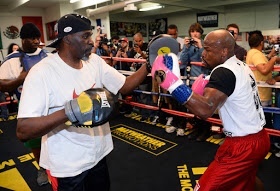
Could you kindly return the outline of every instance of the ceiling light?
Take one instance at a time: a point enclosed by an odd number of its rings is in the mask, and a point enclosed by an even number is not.
[[[139,11],[148,11],[157,9],[164,8],[164,6],[160,5],[155,5],[157,6],[152,6],[144,8],[139,9]]]
[[[70,0],[70,3],[74,3],[79,1],[81,0]]]

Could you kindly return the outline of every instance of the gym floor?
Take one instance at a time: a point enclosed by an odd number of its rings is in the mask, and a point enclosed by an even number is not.
[[[140,122],[141,115],[135,115],[129,118],[122,115],[116,116],[110,122],[114,144],[114,149],[107,157],[111,179],[111,191],[167,191],[192,190],[198,180],[212,160],[219,145],[224,139],[214,139],[211,135],[206,141],[198,142],[189,140],[184,136],[176,136],[176,133],[169,134],[165,132],[163,124],[150,125],[149,121],[144,122]],[[16,119],[11,118],[10,120],[0,122],[0,146],[1,150],[0,161],[0,190],[3,191],[13,190],[18,191],[50,191],[52,187],[48,184],[40,187],[36,185],[36,177],[38,165],[35,161],[32,153],[15,137]],[[258,177],[263,181],[266,190],[273,191],[279,191],[280,184],[279,175],[280,164],[279,159],[269,152],[260,167],[258,173]]]

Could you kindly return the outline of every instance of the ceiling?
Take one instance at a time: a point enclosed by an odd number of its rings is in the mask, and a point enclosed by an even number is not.
[[[129,2],[133,0],[107,0],[108,2],[96,5],[94,2],[96,0],[82,0],[86,1],[88,6],[85,7],[79,6],[79,2],[73,4],[74,10],[98,9],[105,9],[110,12],[110,15],[119,15],[133,17],[141,17],[157,15],[163,15],[185,11],[190,11],[198,13],[201,12],[217,12],[222,13],[226,10],[235,7],[242,7],[259,6],[280,2],[280,0],[141,0],[134,0],[135,1],[140,1],[133,4],[139,9],[145,3],[158,3],[164,6],[164,8],[145,12],[135,11],[124,11],[124,7],[118,8],[114,7],[113,4],[119,4],[122,2]],[[67,3],[70,1],[68,0],[9,0],[0,0],[0,7],[1,13],[6,12],[11,12],[24,7],[33,8],[45,8],[53,6],[60,3]],[[27,3],[20,3],[25,2]]]

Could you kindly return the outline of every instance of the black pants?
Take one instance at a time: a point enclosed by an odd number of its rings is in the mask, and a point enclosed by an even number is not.
[[[104,158],[95,166],[93,168],[86,171],[74,177],[60,178],[56,179],[58,180],[58,191],[109,191],[110,187],[110,182],[108,168],[106,160],[106,158]]]

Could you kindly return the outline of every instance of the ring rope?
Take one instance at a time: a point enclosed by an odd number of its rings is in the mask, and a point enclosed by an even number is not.
[[[136,93],[140,93],[152,95],[156,95],[163,96],[172,97],[172,95],[170,94],[163,93],[153,92],[138,90],[132,90]],[[280,108],[276,107],[263,107],[264,112],[269,113],[271,113],[280,114]]]
[[[146,109],[157,110],[159,110],[159,107],[155,106],[152,106],[136,102],[129,101],[127,100],[119,99],[119,101],[123,102],[123,103],[138,107]],[[165,108],[161,108],[162,111],[167,113],[179,116],[189,118],[191,118],[198,117],[193,114],[179,111],[167,109]],[[268,134],[274,136],[279,136],[280,138],[280,130],[272,129],[268,128],[264,128]],[[215,124],[222,125],[222,121],[220,119],[214,118],[208,118],[204,121],[207,121]]]

